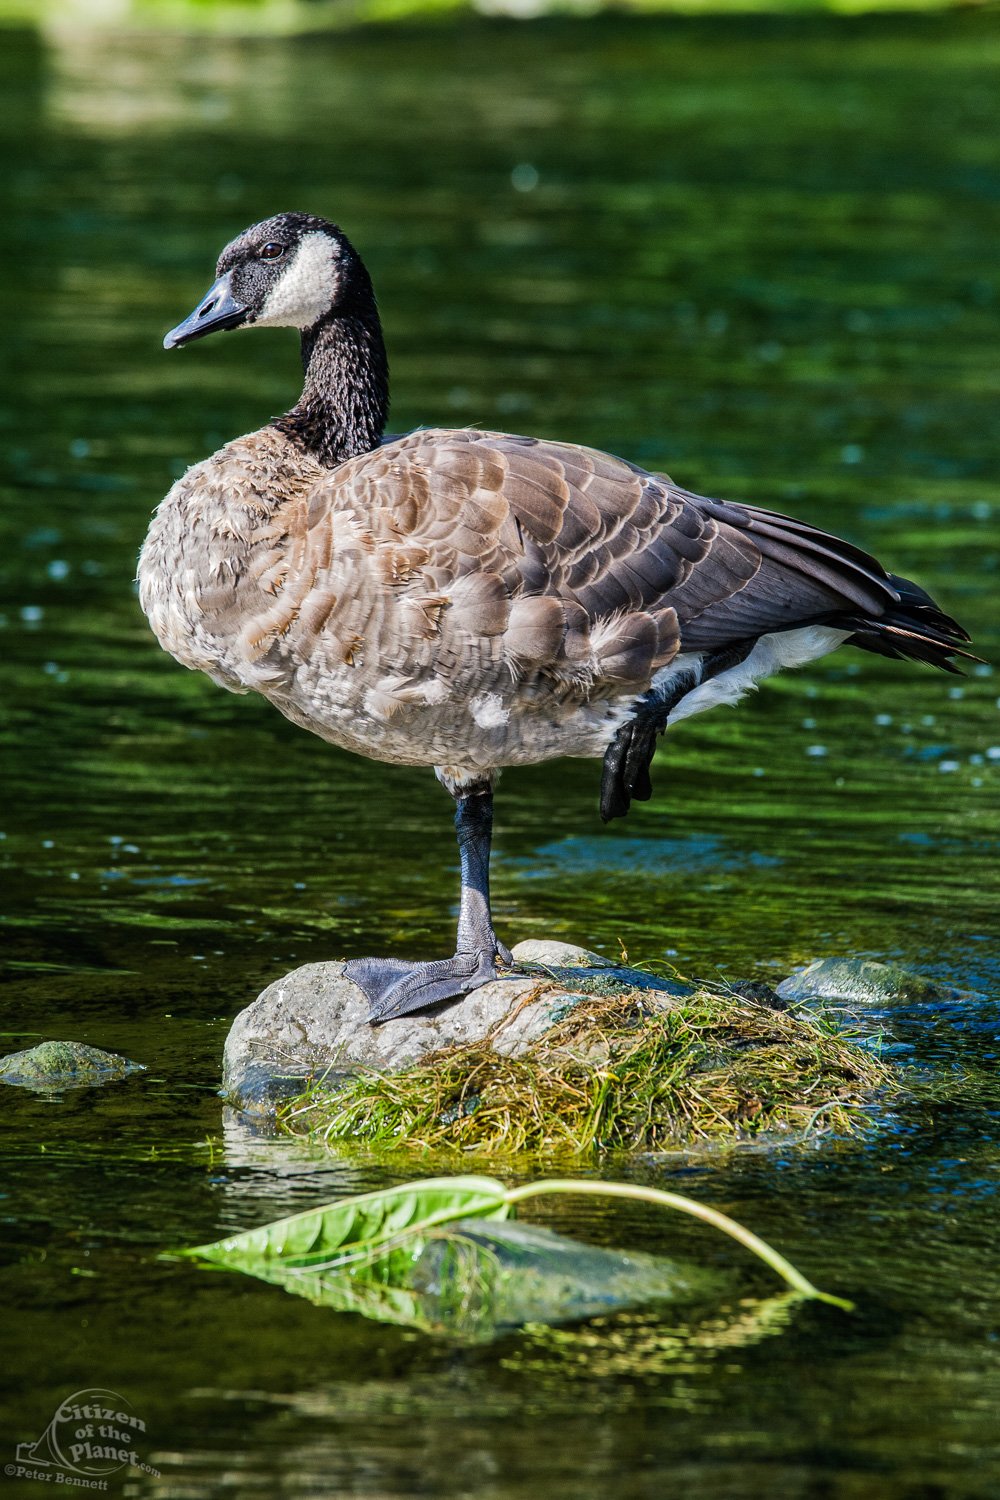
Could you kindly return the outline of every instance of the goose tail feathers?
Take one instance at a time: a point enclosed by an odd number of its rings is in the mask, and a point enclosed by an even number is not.
[[[953,618],[942,611],[925,591],[910,580],[889,574],[889,581],[899,597],[899,603],[890,607],[877,617],[864,615],[846,619],[844,623],[854,628],[848,642],[870,652],[892,658],[913,660],[961,676],[961,669],[953,658],[977,662],[982,660],[966,648],[970,640],[969,635]]]

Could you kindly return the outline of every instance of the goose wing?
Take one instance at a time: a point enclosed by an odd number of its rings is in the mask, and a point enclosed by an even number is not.
[[[770,512],[700,497],[622,460],[582,446],[471,430],[419,431],[344,464],[315,487],[309,507],[300,573],[311,580],[309,614],[314,627],[322,625],[336,602],[340,630],[344,628],[346,557],[368,556],[367,605],[356,620],[358,635],[371,635],[374,611],[385,624],[378,645],[380,658],[395,672],[413,669],[415,633],[437,637],[453,672],[465,656],[500,658],[518,675],[540,670],[589,686],[595,682],[644,683],[679,651],[707,650],[842,613],[882,615],[899,598],[881,565],[861,551],[800,522]],[[407,630],[401,622],[407,608],[410,621],[429,621],[430,632]],[[416,653],[427,666],[441,653],[431,648]],[[372,569],[383,594],[374,603]]]

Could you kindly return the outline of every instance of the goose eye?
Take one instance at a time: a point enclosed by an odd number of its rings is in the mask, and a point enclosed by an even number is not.
[[[263,260],[276,260],[285,252],[285,246],[278,242],[269,242],[263,246],[259,253],[259,258]]]

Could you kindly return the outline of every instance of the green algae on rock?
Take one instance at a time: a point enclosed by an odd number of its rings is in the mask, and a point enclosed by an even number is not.
[[[50,1040],[0,1058],[0,1082],[36,1089],[56,1089],[98,1085],[122,1078],[134,1072],[143,1070],[143,1066],[121,1056],[77,1042]]]
[[[830,957],[817,960],[785,979],[778,987],[779,997],[790,1002],[817,1000],[849,1001],[878,1006],[902,1001],[912,1003],[936,1003],[973,998],[971,992],[938,983],[896,965],[865,958]]]
[[[449,1149],[490,1153],[585,1153],[595,1150],[649,1151],[709,1142],[720,1144],[791,1134],[805,1138],[820,1129],[849,1132],[863,1121],[865,1106],[894,1088],[894,1073],[881,1059],[811,1018],[778,1011],[742,997],[701,988],[681,997],[619,985],[612,993],[578,994],[544,1033],[516,1055],[500,1053],[485,1039],[444,1048],[397,1072],[362,1068],[329,1084],[322,1079],[277,1112],[283,1128],[337,1145],[352,1143],[417,1151]]]
[[[618,966],[575,945],[546,941],[516,945],[517,972],[476,989],[459,1003],[396,1019],[376,1027],[369,1025],[367,1000],[339,962],[307,964],[271,984],[235,1018],[224,1047],[223,1092],[230,1102],[246,1113],[272,1115],[281,1102],[301,1093],[308,1082],[322,1075],[328,1086],[337,1075],[348,1076],[363,1068],[396,1074],[433,1054],[482,1041],[495,1052],[514,1057],[526,1051],[588,993],[614,994],[624,990],[655,990],[669,997],[686,994],[691,987],[647,973]]]

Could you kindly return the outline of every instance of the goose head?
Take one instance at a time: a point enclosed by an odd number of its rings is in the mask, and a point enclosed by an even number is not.
[[[357,255],[337,226],[317,216],[300,213],[282,213],[251,226],[226,246],[217,263],[216,280],[194,311],[163,338],[164,349],[176,348],[214,332],[246,326],[293,327],[306,334],[326,318],[348,311],[356,294],[370,295],[370,283]]]

